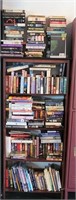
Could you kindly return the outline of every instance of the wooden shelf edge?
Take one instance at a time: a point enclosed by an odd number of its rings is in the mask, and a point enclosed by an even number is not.
[[[24,159],[14,158],[6,158],[6,161],[11,161],[9,162],[17,161],[15,162],[19,161],[32,162],[62,162],[62,160],[57,160],[53,159],[49,160],[43,159],[39,158],[41,159],[28,158],[27,159],[25,158],[26,159],[22,158]]]
[[[41,191],[42,190],[29,191],[28,192],[20,191],[9,189],[5,189],[5,192],[11,192],[15,193],[13,192],[24,193],[61,193],[61,191],[46,191],[48,190],[44,191],[45,190]]]

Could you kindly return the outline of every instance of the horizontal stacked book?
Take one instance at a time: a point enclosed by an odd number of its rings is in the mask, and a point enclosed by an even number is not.
[[[26,18],[28,18],[27,27],[27,35],[26,48],[25,55],[28,57],[42,57],[44,56],[45,46],[46,48],[45,39],[45,28],[46,20],[45,16],[35,15],[30,15]]]
[[[56,56],[56,58],[60,57],[61,58],[65,58],[66,56],[66,18],[62,16],[51,16],[53,17],[49,17],[47,21],[46,35],[47,39],[46,55],[46,57],[51,58],[55,58]]]
[[[59,170],[60,170],[58,165],[49,165],[40,171],[37,170],[39,169],[34,169],[27,167],[26,166],[26,165],[22,163],[23,164],[15,164],[10,166],[6,168],[6,174],[5,185],[7,189],[14,189],[16,191],[30,192],[37,191],[60,191],[61,187],[61,183],[60,174]]]
[[[1,54],[2,56],[6,56],[23,57],[24,56],[24,52],[25,40],[25,32],[26,22],[25,11],[23,10],[3,10],[2,13],[3,27],[3,31],[1,45]]]

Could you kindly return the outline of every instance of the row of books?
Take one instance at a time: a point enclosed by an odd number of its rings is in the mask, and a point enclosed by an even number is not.
[[[27,168],[25,164],[21,163],[23,164],[18,164],[10,166],[7,167],[5,173],[5,187],[9,189],[11,188],[13,190],[27,192],[32,192],[37,190],[41,191],[45,190],[46,191],[60,191],[61,187],[61,183],[60,174],[58,168],[60,167],[56,166],[57,167],[50,165],[47,167],[46,167],[40,171],[37,169]],[[58,167],[57,168],[57,169],[54,168]]]
[[[25,159],[29,158],[43,158],[47,160],[62,161],[62,158],[63,144],[61,140],[60,132],[54,131],[45,132],[44,135],[45,136],[39,134],[38,136],[33,135],[33,133],[27,134],[19,134],[17,130],[15,135],[15,132],[13,131],[9,132],[10,136],[6,136],[6,157]]]
[[[26,63],[28,64],[24,63],[23,65],[20,63],[13,63],[13,65],[11,66],[7,66],[6,85],[6,92],[9,93],[18,93],[35,94],[63,94],[61,93],[66,94],[67,90],[67,84],[66,69],[65,64],[56,65],[54,64],[32,64],[30,67],[30,64]]]
[[[19,93],[24,94],[22,93],[31,94],[66,94],[67,90],[67,77],[51,76],[53,77],[45,77],[42,75],[36,74],[38,75],[32,76],[31,77],[28,73],[26,76],[20,75],[14,75],[14,73],[11,73],[11,75],[6,75],[6,92],[9,93]]]
[[[25,10],[18,11],[14,10],[4,10],[2,11],[3,25],[4,23],[2,38],[1,50],[1,54],[7,56],[7,55],[12,56],[17,56],[24,57],[22,56],[31,57],[66,57],[66,19],[67,18],[59,16],[61,17],[54,16],[50,17],[47,20],[45,16],[35,15],[30,15],[26,17],[26,13]]]

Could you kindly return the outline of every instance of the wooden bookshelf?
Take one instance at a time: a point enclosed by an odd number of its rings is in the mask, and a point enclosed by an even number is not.
[[[12,167],[13,163],[17,164],[17,163],[21,162],[27,165],[28,161],[30,163],[30,167],[31,167],[31,163],[35,163],[37,167],[38,163],[43,164],[44,164],[44,168],[41,168],[41,164],[40,166],[40,170],[44,170],[45,168],[45,162],[48,166],[48,164],[58,164],[58,165],[60,172],[61,187],[60,190],[53,191],[48,191],[48,189],[40,191],[39,189],[34,191],[33,189],[32,193],[34,193],[36,199],[36,197],[37,193],[41,194],[42,193],[47,194],[47,195],[50,199],[54,197],[59,193],[62,198],[62,194],[64,189],[64,178],[65,168],[66,148],[67,128],[68,107],[68,103],[69,99],[68,100],[69,92],[69,71],[70,61],[68,58],[64,59],[60,58],[55,59],[33,58],[3,58],[3,78],[2,76],[3,84],[3,125],[2,123],[3,131],[3,198],[6,198],[8,193],[21,192],[21,194],[25,193],[27,199],[27,192],[15,190],[14,187],[11,190],[10,183],[8,188],[5,184],[6,180],[6,167],[9,171],[9,166]],[[51,92],[45,94],[44,92],[37,94],[37,92],[31,93],[21,93],[19,92],[15,93],[11,92],[10,94],[9,89],[7,93],[6,92],[6,75],[11,77],[11,73],[7,72],[8,66],[10,69],[14,65],[15,67],[17,63],[22,64],[28,65],[28,72],[27,72],[29,75],[29,71],[30,65],[32,65],[32,69],[36,65],[50,65],[51,71],[50,78],[56,76],[61,77],[63,76],[59,74],[60,67],[62,66],[62,72],[64,64],[65,66],[63,78],[66,77],[67,81],[66,87],[67,91],[66,93],[62,92],[54,93],[51,94]],[[63,146],[61,150],[61,155],[62,159],[61,161],[56,158],[56,159],[52,158],[47,160],[43,157],[45,153],[47,158],[47,152],[46,152],[42,150],[42,156],[41,158],[38,153],[38,158],[36,153],[35,157],[30,158],[26,156],[26,158],[11,158],[10,156],[6,156],[6,151],[10,149],[6,145],[6,137],[7,137],[12,140],[13,131],[18,131],[22,133],[25,132],[25,136],[29,131],[32,139],[31,131],[40,131],[40,134],[45,133],[49,134],[48,133],[52,131],[59,132],[60,134],[60,144],[62,143]],[[12,100],[8,99],[11,97],[11,98],[15,97],[17,98],[19,97],[20,99],[24,97],[24,98],[31,97],[33,103],[32,106],[33,109],[34,102],[39,100],[39,104],[42,100],[43,101],[45,105],[43,109],[41,106],[40,110],[44,109],[44,118],[41,119],[44,121],[44,126],[40,128],[41,124],[37,127],[33,127],[33,123],[29,128],[28,125],[30,120],[28,119],[27,127],[26,128],[22,127],[17,127],[16,125],[15,129],[13,126],[9,127],[10,123],[6,127],[6,122],[9,122],[9,115],[13,116],[14,118],[14,115],[12,115],[11,110],[9,106],[9,102],[11,102],[11,107],[12,105]],[[49,109],[47,104],[48,98],[52,103],[55,98],[55,102],[58,99],[63,102],[61,109],[63,110],[63,113],[64,117],[61,117],[62,121],[60,121],[60,126],[56,124],[53,126],[54,125],[49,125],[49,127],[46,127],[46,122],[50,122],[49,117],[47,113],[47,108]],[[44,149],[45,151],[45,145],[46,143],[44,139],[43,143],[42,143],[42,139],[40,135],[34,135],[34,138],[37,143],[37,137],[39,137],[39,145],[43,144],[44,142]],[[53,149],[55,145],[49,145],[54,157],[54,151],[58,151],[55,148],[53,151]],[[34,109],[33,111],[33,121],[37,120],[37,118],[35,118]],[[20,69],[19,76],[20,78],[22,74],[22,69]],[[40,146],[38,147],[36,143],[36,149],[37,147],[40,152]],[[28,191],[29,198],[31,198],[30,196],[31,190],[30,192]],[[52,66],[55,65],[55,69],[52,69],[51,66]],[[38,103],[38,102],[37,103],[36,111],[38,108],[39,110]],[[48,151],[48,155],[50,156],[49,151]],[[6,110],[7,106],[8,104],[8,110],[7,108]],[[60,152],[58,154],[60,157]],[[35,169],[36,171],[39,167]],[[55,119],[56,121],[56,117],[55,115]],[[14,105],[16,102],[15,100]],[[18,109],[17,106],[16,109]],[[57,141],[53,142],[56,143],[56,142]],[[51,195],[54,194],[54,196]],[[44,67],[43,70],[44,72]]]

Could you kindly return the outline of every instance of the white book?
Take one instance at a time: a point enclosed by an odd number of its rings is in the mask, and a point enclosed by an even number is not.
[[[11,39],[11,37],[16,38],[17,37],[22,38],[22,34],[6,34],[6,37],[10,37]]]
[[[26,124],[22,123],[16,123],[12,122],[14,123],[9,122],[5,124],[7,125],[5,126],[15,126],[16,127],[20,126],[23,127],[21,126],[25,127],[28,126]]]
[[[18,140],[14,139],[11,139],[11,143],[21,143],[28,144],[29,142],[29,144],[33,143],[33,140],[24,140],[18,139],[20,140],[16,139]]]
[[[45,168],[44,171],[44,175],[46,183],[47,189],[48,191],[52,191],[52,181],[51,180],[49,171]]]
[[[26,109],[25,108],[27,109],[27,107],[30,111],[32,107],[32,102],[27,102],[29,103],[25,102],[14,102],[16,103],[11,103],[11,107],[14,108],[18,109],[17,108],[19,109],[24,109],[22,108]]]
[[[2,44],[20,44],[24,41],[22,40],[0,40],[4,43]]]
[[[58,189],[60,192],[61,187],[61,183],[59,171],[55,170],[57,182]]]
[[[56,77],[56,94],[59,94],[59,77]]]
[[[56,189],[54,181],[53,174],[51,166],[49,167],[49,171],[51,178],[53,189],[55,192],[56,190]]]
[[[41,143],[45,144],[48,143],[61,143],[61,139],[57,139],[59,140],[55,139],[54,140],[52,139],[41,139]]]
[[[45,122],[45,125],[48,126],[59,126],[57,127],[61,126],[61,122]]]
[[[14,26],[18,26],[25,27],[25,23],[16,23],[18,24]]]
[[[16,71],[28,68],[28,65],[23,65],[25,66],[20,66],[12,67],[8,68],[7,71],[8,72]]]
[[[20,93],[23,94],[24,90],[24,78],[25,77],[21,76],[20,87]]]
[[[24,120],[29,119],[33,119],[35,117],[32,115],[24,115],[26,116],[22,115],[13,115],[12,114],[11,119],[19,119]]]
[[[45,68],[51,68],[49,69],[54,68],[56,68],[56,65],[52,64],[48,65],[50,64],[37,64],[39,65],[34,65],[34,67],[38,69],[38,70],[42,68],[45,70],[47,69]]]
[[[42,140],[61,140],[60,136],[43,136],[39,138]]]
[[[34,112],[30,112],[28,111],[29,112],[23,111],[25,112],[21,111],[15,111],[13,112],[12,110],[12,114],[15,115],[32,115],[33,113]]]
[[[17,122],[13,121],[15,122],[11,121],[7,121],[6,124],[7,125],[16,125],[17,126],[18,125],[23,126],[21,125],[25,126],[28,124],[25,122]]]
[[[31,86],[30,76],[28,76],[27,79],[27,94],[30,94],[30,84]]]
[[[15,10],[11,9],[6,9],[4,13],[7,14],[7,13],[11,13],[11,14],[16,12],[17,13],[24,14],[23,11],[25,10],[13,9]]]
[[[35,32],[40,33],[44,33],[44,30],[32,30],[32,32],[37,33]],[[31,33],[31,30],[27,30],[27,33]]]
[[[11,137],[7,136],[6,137],[6,157],[10,157],[9,156],[11,152]]]
[[[50,69],[49,65],[46,69],[46,66],[45,68],[41,67],[35,68],[37,67],[30,67],[29,69],[33,71],[46,71]]]
[[[42,76],[40,79],[40,94],[43,94],[44,80],[44,78]]]
[[[66,58],[66,54],[64,53],[60,54],[59,56],[57,55],[50,55],[50,58]]]
[[[28,17],[28,21],[37,21],[35,22],[40,21],[44,21],[45,23],[46,19],[45,16],[40,15],[42,16],[38,15],[29,15]]]
[[[10,34],[12,35],[13,32],[16,36],[16,34],[20,35],[21,34],[19,33],[24,34],[24,31],[14,30],[4,30],[4,33],[11,35]]]

